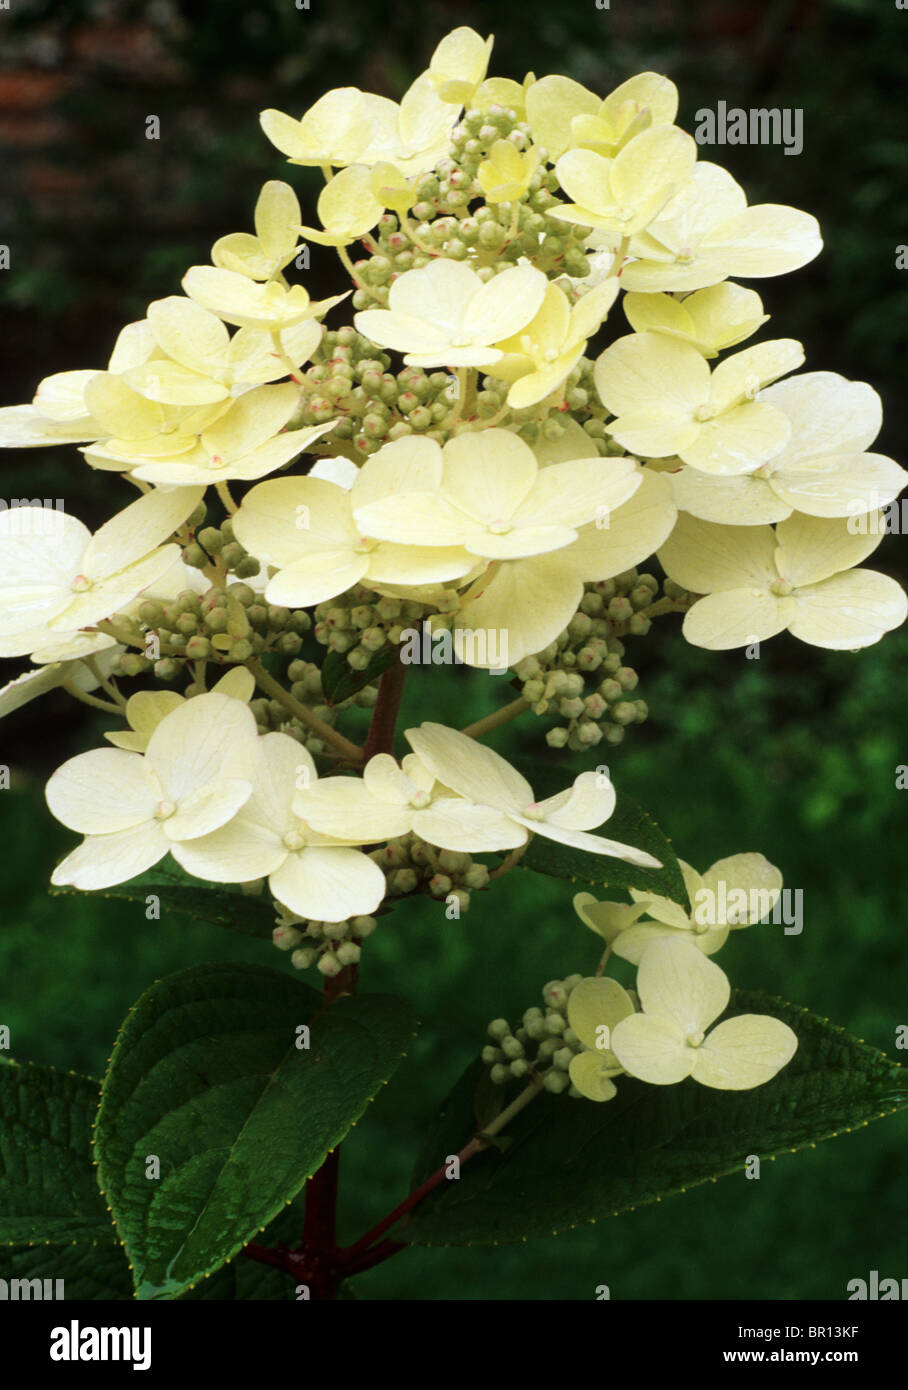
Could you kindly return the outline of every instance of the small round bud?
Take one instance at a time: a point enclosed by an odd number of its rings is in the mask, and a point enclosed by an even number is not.
[[[272,936],[273,944],[280,950],[285,951],[294,949],[303,939],[303,934],[293,926],[277,926],[273,929]]]
[[[336,977],[340,972],[342,966],[335,953],[331,951],[325,951],[319,957],[317,964],[317,968],[321,974],[329,978]]]

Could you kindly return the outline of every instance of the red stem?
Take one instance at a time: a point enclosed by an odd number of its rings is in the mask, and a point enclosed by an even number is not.
[[[363,751],[363,762],[381,752],[392,753],[397,720],[408,667],[400,659],[399,648],[394,663],[382,676],[369,730]]]
[[[339,1251],[339,1257],[344,1265],[372,1247],[376,1240],[395,1225],[398,1221],[420,1202],[446,1178],[448,1166],[447,1162],[437,1169],[416,1189],[407,1196],[404,1200],[354,1244]],[[482,1140],[474,1137],[462,1148],[457,1156],[461,1165],[484,1147]]]
[[[337,1201],[340,1151],[338,1146],[329,1154],[320,1168],[307,1181],[305,1192],[305,1212],[302,1242],[304,1249],[320,1253],[333,1254],[336,1250],[336,1207]]]

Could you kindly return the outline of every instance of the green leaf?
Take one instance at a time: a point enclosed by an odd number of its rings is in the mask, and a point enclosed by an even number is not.
[[[126,1256],[111,1227],[106,1243],[76,1245],[64,1244],[16,1245],[0,1252],[3,1277],[8,1281],[12,1279],[38,1280],[63,1281],[63,1296],[68,1301],[85,1301],[108,1300],[133,1301],[134,1293]]]
[[[99,1102],[99,1083],[92,1079],[41,1065],[1,1061],[0,1066],[0,1244],[50,1243],[64,1245],[91,1245],[116,1239],[111,1217],[99,1190],[90,1150],[92,1126]]]
[[[800,1149],[908,1106],[908,1070],[807,1011],[756,992],[736,991],[726,1016],[752,1012],[770,1014],[788,1023],[798,1035],[799,1047],[792,1062],[769,1083],[747,1092],[710,1090],[689,1079],[676,1086],[648,1086],[629,1077],[617,1078],[618,1096],[602,1104],[543,1093],[518,1114],[505,1131],[514,1141],[507,1153],[483,1151],[464,1166],[459,1180],[442,1183],[416,1210],[399,1236],[417,1245],[511,1242],[545,1236],[612,1216],[741,1169],[751,1154],[763,1158]],[[423,1146],[414,1175],[414,1187],[465,1144],[473,1132],[473,1100],[480,1062],[465,1071],[445,1102]]]
[[[266,968],[225,964],[198,966],[155,983],[137,1002],[123,1024],[104,1081],[95,1138],[99,1177],[130,1260],[139,1298],[173,1298],[229,1260],[294,1197],[347,1132],[400,1061],[416,1024],[408,1005],[390,996],[343,997],[326,1006],[323,996],[291,977]],[[159,1159],[159,1179],[145,1177],[152,1155]],[[308,1049],[302,1044],[301,1024],[310,1028]]]
[[[68,885],[49,889],[52,895],[78,893],[82,896],[120,899],[141,904],[143,915],[149,906],[149,898],[157,897],[161,914],[171,912],[225,927],[248,936],[270,941],[275,923],[275,911],[268,895],[260,897],[212,885],[187,874],[169,857],[145,873],[128,882],[89,894]]]
[[[599,829],[604,836],[646,851],[661,861],[664,867],[659,870],[638,867],[622,860],[575,849],[538,835],[534,837],[520,861],[521,867],[551,876],[611,891],[633,889],[653,892],[667,897],[689,909],[690,905],[677,857],[670,841],[652,817],[631,797],[619,792],[615,812]],[[570,776],[558,789],[569,786],[574,777]]]
[[[333,706],[343,703],[368,685],[375,682],[382,674],[392,666],[397,658],[397,648],[389,644],[374,655],[363,670],[354,670],[349,664],[345,654],[334,651],[328,652],[322,665],[322,684],[327,704]]]

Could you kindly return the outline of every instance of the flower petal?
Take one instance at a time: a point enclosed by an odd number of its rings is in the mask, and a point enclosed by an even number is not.
[[[269,876],[269,884],[276,898],[293,912],[310,920],[334,922],[373,912],[383,900],[386,890],[385,876],[380,867],[359,850],[345,847],[307,847],[298,852],[289,854],[283,864]]]
[[[764,1084],[793,1058],[799,1042],[793,1030],[780,1020],[769,1016],[753,1015],[740,1015],[723,1022],[713,1029],[699,1048],[693,1050],[695,1059],[693,1074],[695,1080],[711,1088],[727,1090],[745,1090]]]

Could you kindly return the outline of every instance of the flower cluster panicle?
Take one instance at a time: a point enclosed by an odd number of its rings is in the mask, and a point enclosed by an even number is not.
[[[872,447],[882,420],[877,392],[831,372],[803,370],[805,351],[795,338],[759,338],[768,318],[756,290],[736,283],[797,271],[821,251],[819,228],[810,214],[776,204],[749,205],[744,190],[677,125],[678,93],[667,77],[642,72],[603,96],[561,76],[489,77],[492,41],[463,26],[444,38],[399,102],[348,86],[327,93],[300,116],[267,109],[261,129],[292,166],[321,168],[326,183],[307,223],[290,182],[265,182],[246,230],[224,235],[171,293],[121,330],[106,364],[55,373],[39,384],[32,402],[0,409],[0,447],[78,446],[88,466],[123,476],[139,495],[93,535],[76,515],[31,504],[0,510],[0,658],[31,658],[31,666],[0,692],[0,716],[57,687],[117,720],[108,747],[67,762],[48,783],[50,810],[86,840],[56,868],[55,882],[96,889],[142,872],[169,852],[188,873],[219,883],[263,882],[300,938],[298,964],[315,949],[323,973],[352,962],[360,942],[326,927],[369,920],[410,881],[462,904],[486,867],[444,868],[441,855],[519,854],[532,835],[652,868],[651,854],[596,834],[614,807],[612,782],[591,772],[542,803],[519,771],[470,737],[427,720],[407,732],[411,752],[398,764],[390,725],[400,645],[411,625],[448,635],[453,659],[483,671],[515,672],[521,698],[469,729],[481,732],[530,709],[557,720],[546,742],[575,751],[614,744],[648,713],[623,646],[664,613],[682,612],[685,639],[708,649],[744,648],[782,632],[831,650],[864,648],[906,619],[908,599],[890,576],[863,566],[886,530],[878,522],[908,474]],[[297,273],[328,251],[338,256],[351,288],[314,302]],[[686,930],[650,905],[621,946],[637,955],[653,925]],[[373,730],[361,748],[339,726],[354,707],[374,708]],[[717,1047],[688,1041],[697,1080],[718,1076]],[[649,1005],[615,1029],[641,1041]],[[167,685],[124,695],[120,682],[151,677]],[[570,1085],[593,1076],[585,1053],[573,1060]],[[383,703],[375,685],[386,667],[392,695]],[[389,879],[380,860],[387,852],[403,856]],[[659,939],[644,954],[684,947]],[[630,1043],[614,1054],[632,1072]],[[653,558],[667,576],[660,596]]]

